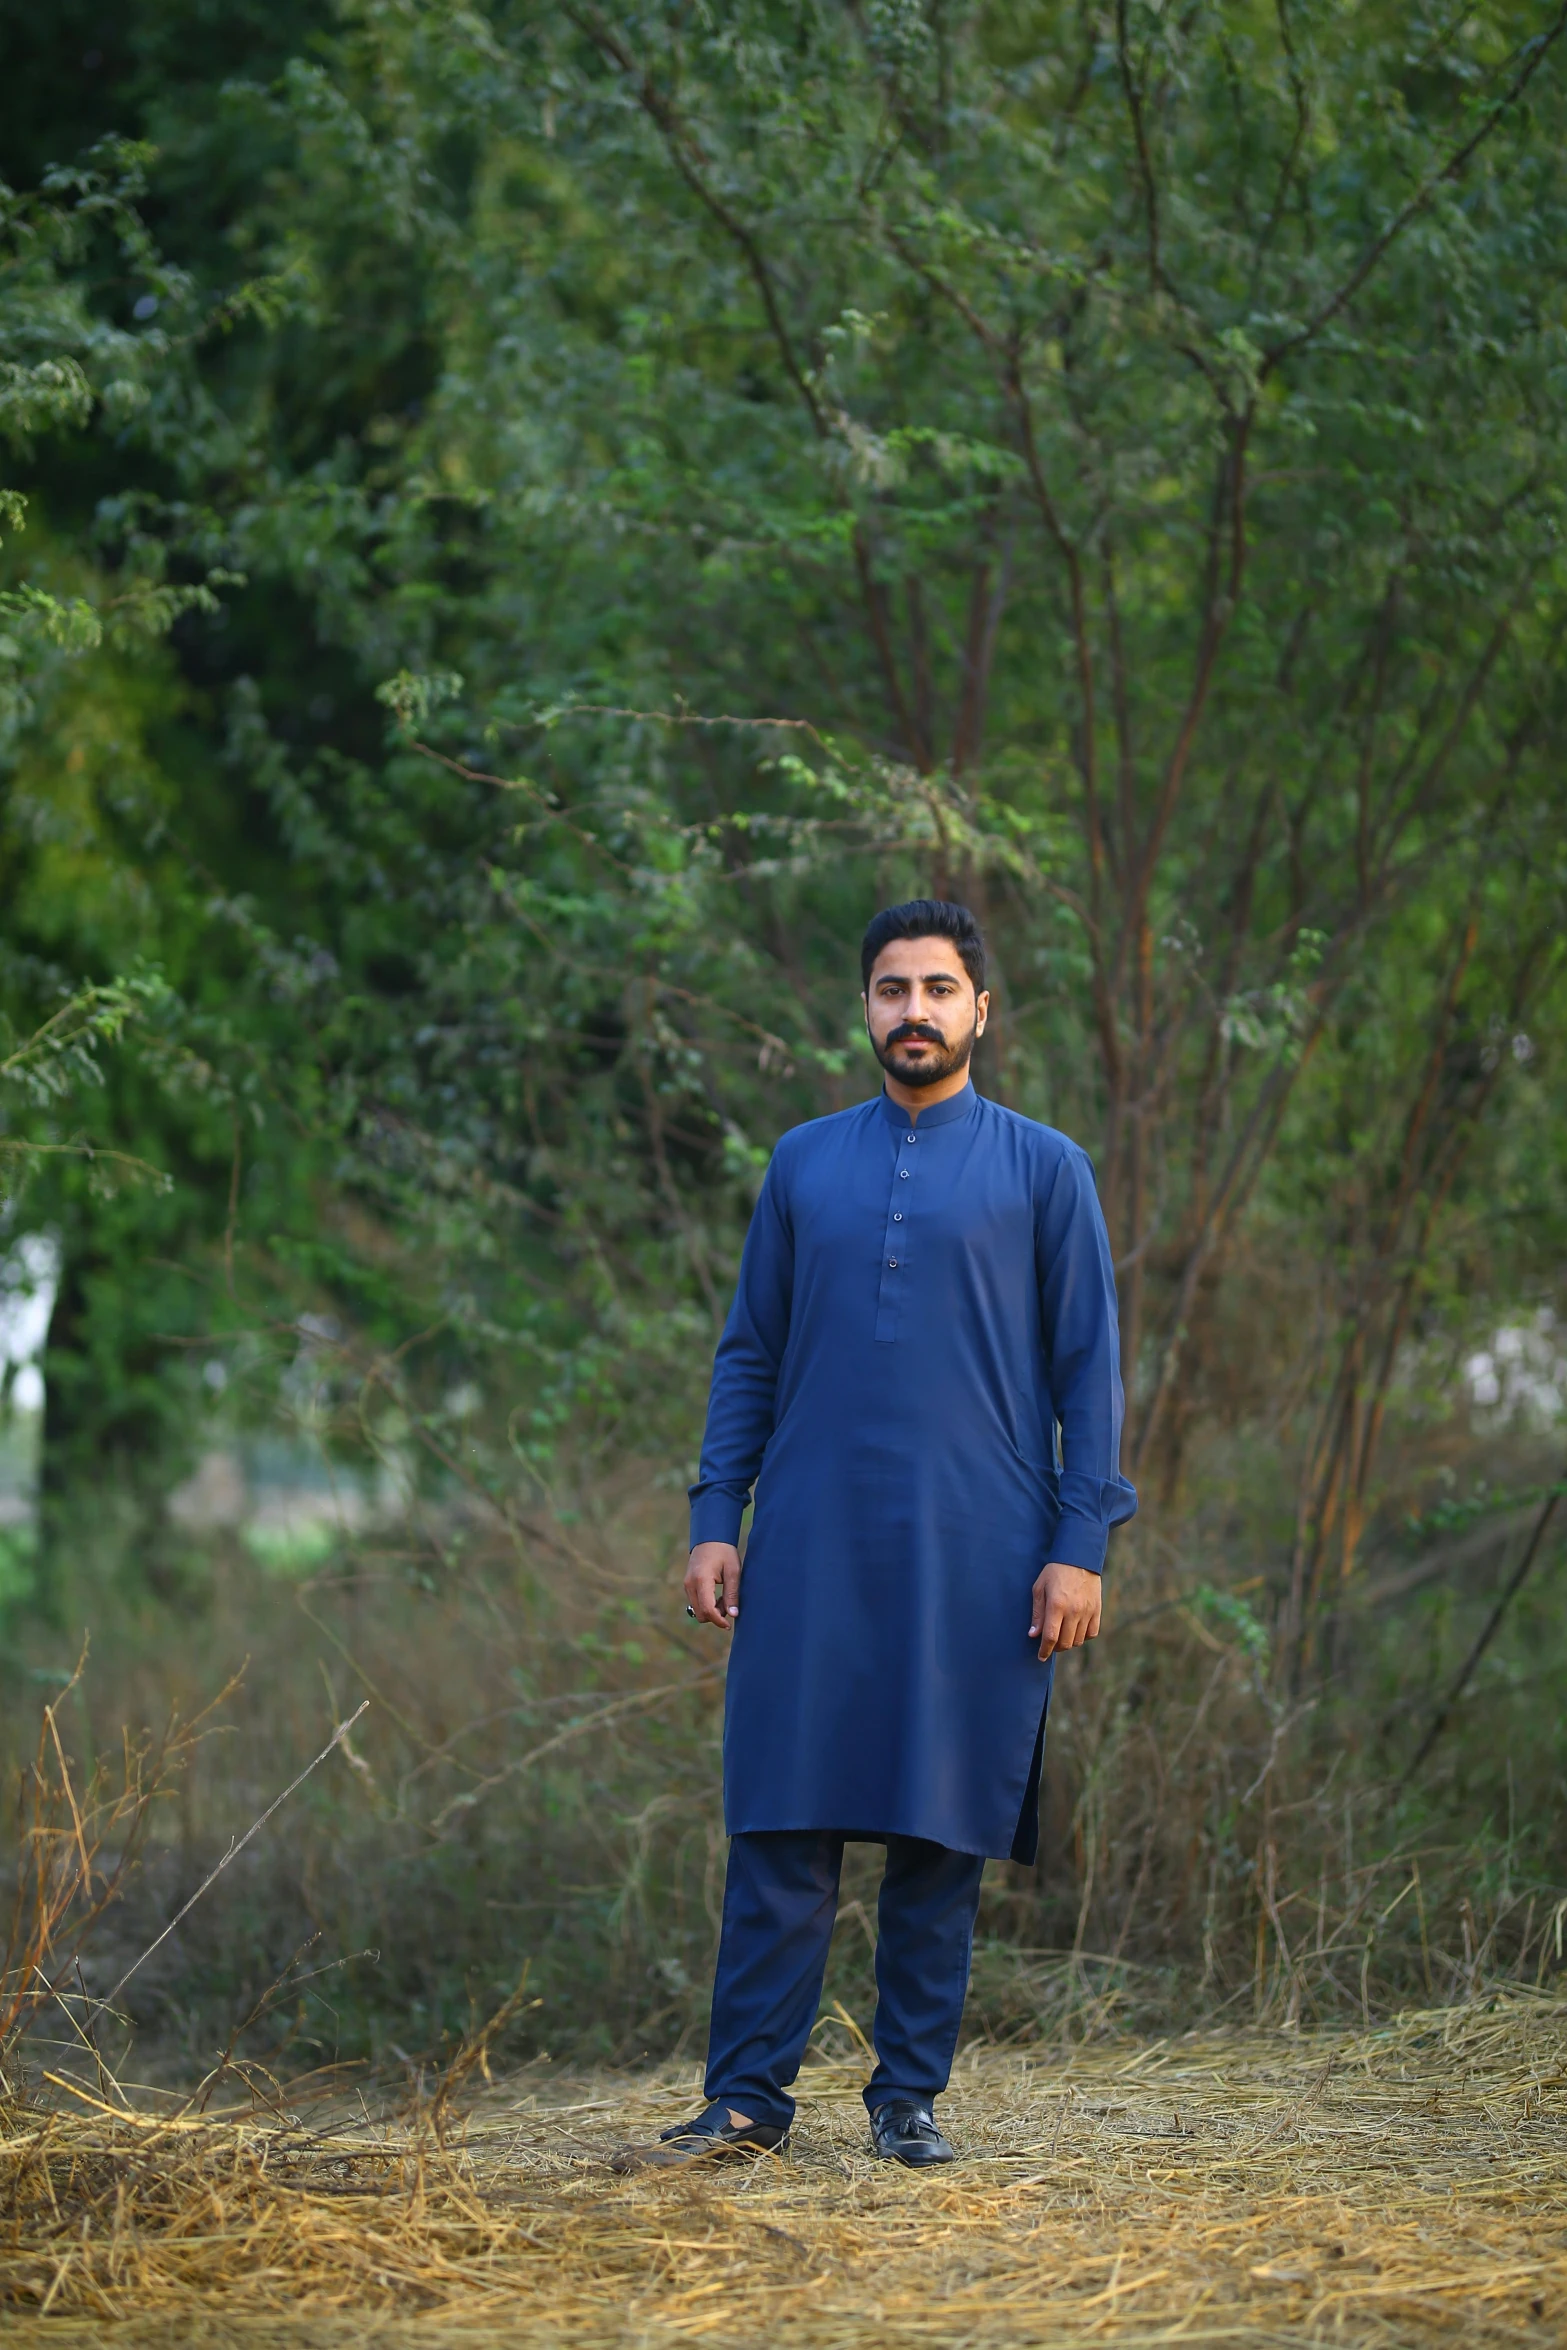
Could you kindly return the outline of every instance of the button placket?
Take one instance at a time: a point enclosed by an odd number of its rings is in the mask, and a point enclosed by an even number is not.
[[[911,1195],[898,1187],[910,1182],[912,1170],[907,1161],[910,1150],[917,1145],[918,1138],[913,1129],[906,1129],[900,1137],[884,1230],[883,1259],[878,1298],[878,1313],[875,1335],[878,1342],[895,1343],[899,1333],[899,1310],[908,1272],[907,1210]]]

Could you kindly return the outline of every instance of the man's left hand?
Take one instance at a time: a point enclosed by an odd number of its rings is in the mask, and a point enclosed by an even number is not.
[[[1033,1586],[1029,1638],[1039,1637],[1038,1659],[1046,1661],[1057,1651],[1077,1648],[1100,1633],[1102,1607],[1102,1578],[1096,1573],[1057,1561],[1046,1565]]]

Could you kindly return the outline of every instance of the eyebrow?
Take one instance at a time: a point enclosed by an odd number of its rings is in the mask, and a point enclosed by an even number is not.
[[[937,970],[917,975],[922,984],[929,986],[941,981],[958,985],[964,975],[942,968]],[[909,984],[911,975],[888,973],[873,979],[872,985],[879,988],[884,985],[900,985]]]

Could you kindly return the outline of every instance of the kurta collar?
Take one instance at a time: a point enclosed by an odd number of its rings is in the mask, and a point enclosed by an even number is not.
[[[971,1080],[960,1093],[913,1113],[893,1101],[884,1090],[880,1098],[883,1113],[890,1124],[900,1127],[912,1126],[918,1131],[923,1132],[964,1118],[972,1111],[978,1099]]]

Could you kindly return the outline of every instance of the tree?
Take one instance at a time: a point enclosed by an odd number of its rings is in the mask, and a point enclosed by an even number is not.
[[[419,559],[457,540],[487,586],[436,640],[505,741],[535,724],[607,826],[627,824],[626,785],[562,743],[563,704],[662,708],[678,725],[618,738],[660,814],[673,795],[705,943],[742,929],[749,977],[790,1050],[830,1055],[842,1036],[800,934],[838,931],[894,883],[963,891],[982,906],[1000,955],[1002,1016],[988,1078],[1004,1095],[1098,1132],[1134,1381],[1130,1460],[1172,1490],[1242,1236],[1262,1218],[1327,1252],[1322,1433],[1305,1445],[1291,1622],[1355,1559],[1387,1393],[1445,1218],[1489,1162],[1472,1156],[1524,1066],[1501,1041],[1559,1020],[1561,829],[1550,769],[1561,718],[1561,16],[1496,10],[1454,32],[1391,10],[1347,20],[1287,6],[1177,22],[1159,10],[739,9],[714,26],[652,7],[465,18],[462,38],[417,11],[364,31],[368,117],[439,164],[461,114],[472,134],[443,294],[454,352],[415,461],[441,472]],[[687,974],[663,998],[720,1119],[767,1119]],[[746,761],[743,732],[690,726],[684,716],[811,721],[834,742],[817,760]]]
[[[201,871],[224,885],[194,961],[222,968],[223,1083],[246,1053],[330,1177],[283,1260],[389,1333],[438,1317],[447,1351],[523,1386],[535,1466],[558,1437],[683,1449],[756,1172],[779,1127],[857,1088],[849,954],[873,903],[915,887],[962,892],[984,913],[1000,975],[985,1083],[1094,1140],[1121,1276],[1134,1468],[1169,1498],[1205,1419],[1246,1420],[1265,1388],[1298,1427],[1299,1499],[1276,1530],[1287,1651],[1358,1556],[1394,1374],[1472,1236],[1476,1208],[1539,1124],[1560,1017],[1561,815],[1550,772],[1561,716],[1561,18],[1501,7],[1443,29],[1392,6],[1344,20],[1293,3],[1178,21],[1152,6],[790,8],[747,2],[712,24],[658,7],[360,10],[270,81],[231,81],[213,111],[164,102],[163,179],[189,193],[214,146],[258,160],[183,217],[194,286],[238,323],[195,350],[206,428],[189,466],[222,559],[251,583],[174,633],[197,760],[179,780],[185,904]],[[1533,1208],[1560,1215],[1546,1154],[1528,1145]],[[239,256],[266,300],[220,285],[217,258]],[[168,47],[177,7],[138,20]],[[1518,1245],[1488,1279],[1531,1278]]]

